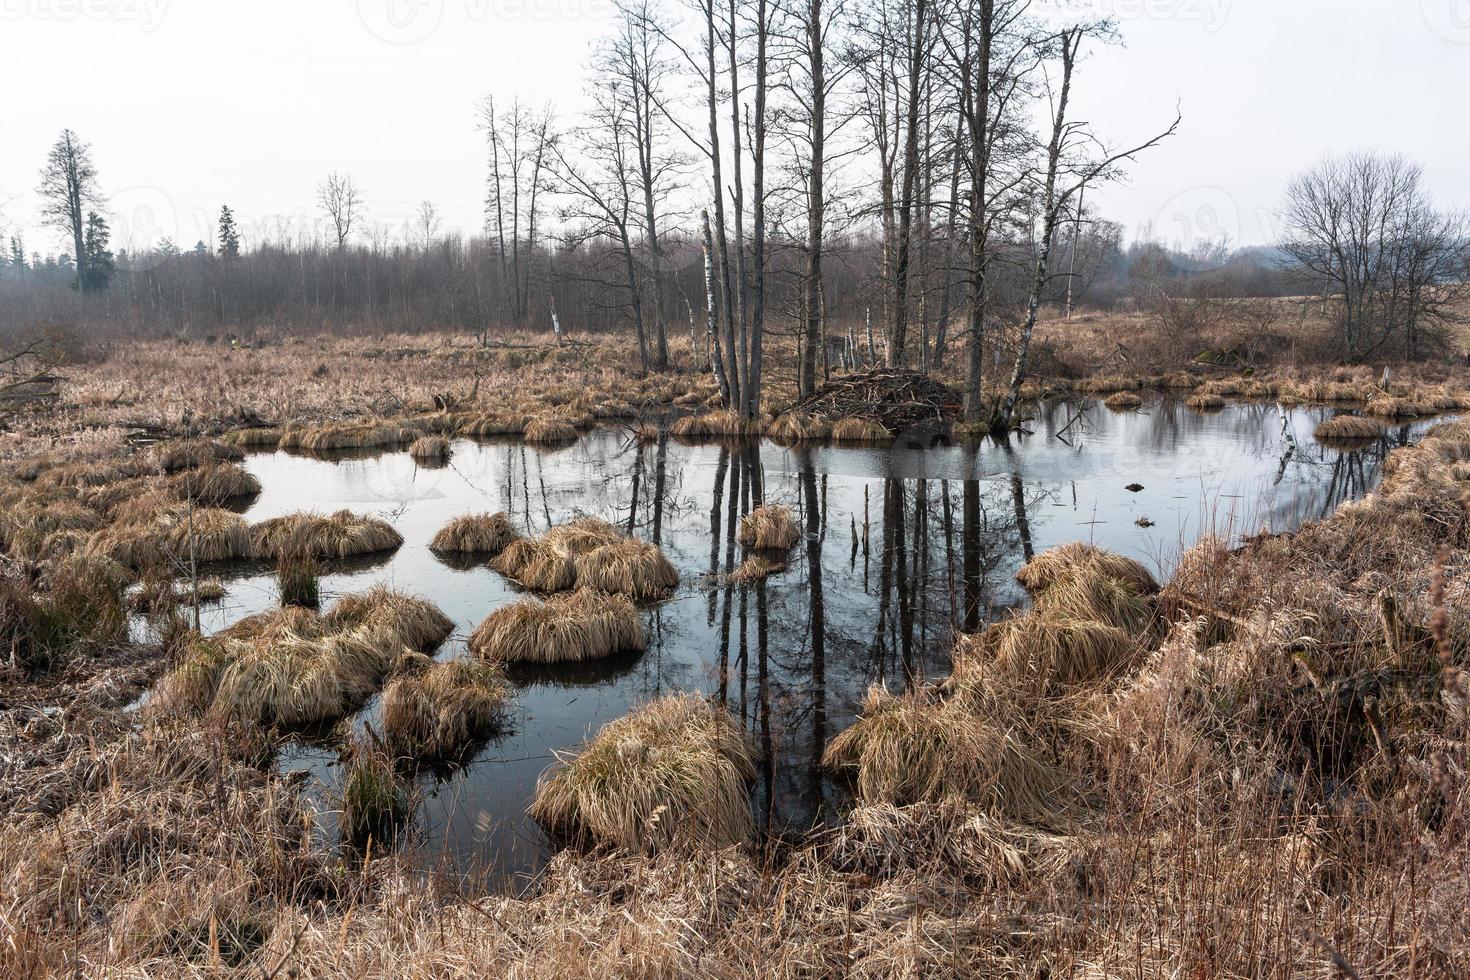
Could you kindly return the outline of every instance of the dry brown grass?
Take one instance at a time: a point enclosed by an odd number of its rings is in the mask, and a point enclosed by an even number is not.
[[[342,509],[328,516],[312,513],[298,513],[261,521],[251,527],[251,554],[258,558],[277,558],[283,553],[306,555],[323,559],[338,558],[396,550],[402,543],[402,538],[392,526],[379,519],[361,516]]]
[[[1138,395],[1130,391],[1119,391],[1107,397],[1104,401],[1105,406],[1114,410],[1129,410],[1138,408],[1143,405],[1143,399]]]
[[[768,428],[766,432],[767,437],[783,445],[793,445],[804,442],[823,440],[831,436],[832,427],[825,419],[796,412],[788,412],[777,418]]]
[[[755,508],[741,518],[738,538],[741,544],[754,549],[784,552],[789,550],[802,540],[802,531],[790,509],[782,505],[764,505]]]
[[[755,777],[752,746],[724,711],[693,695],[671,695],[647,704],[627,716],[607,725],[575,755],[560,761],[541,778],[529,812],[551,834],[583,844],[612,846],[632,852],[665,848],[717,849],[749,841],[755,829],[746,788]]]
[[[469,650],[491,661],[505,663],[560,663],[602,658],[619,653],[644,650],[646,643],[641,618],[630,598],[580,588],[575,592],[551,596],[544,601],[529,598],[513,602],[492,612],[469,637]]]
[[[1190,396],[1185,403],[1187,407],[1198,411],[1212,411],[1223,409],[1226,404],[1226,400],[1221,394],[1210,392],[1202,392]]]
[[[576,555],[574,564],[577,587],[626,596],[641,602],[663,599],[671,595],[679,583],[678,573],[659,547],[651,543],[631,538],[621,538]]]
[[[855,443],[873,445],[890,445],[894,437],[884,425],[869,419],[853,417],[838,420],[831,425],[831,439],[836,442]]]
[[[425,652],[434,650],[450,636],[454,628],[454,622],[431,602],[425,598],[396,591],[380,584],[366,591],[342,596],[322,618],[328,631],[354,632],[367,637],[383,648],[405,647]]]
[[[491,567],[528,589],[552,593],[565,591],[574,587],[576,580],[576,569],[571,556],[558,550],[543,538],[519,538],[509,543],[491,563]]]
[[[1375,419],[1356,415],[1345,414],[1336,416],[1321,423],[1316,428],[1314,434],[1318,440],[1351,440],[1372,439],[1381,437],[1386,430],[1385,424]]]
[[[430,544],[431,549],[438,552],[476,554],[497,556],[511,543],[519,539],[520,535],[507,514],[501,512],[492,514],[478,514],[466,515],[453,519],[436,533]]]
[[[748,419],[736,412],[727,410],[719,410],[702,414],[682,416],[669,427],[669,434],[680,439],[741,438],[761,435],[764,429],[758,421]]]
[[[444,463],[451,457],[451,447],[448,439],[440,435],[426,435],[414,440],[409,447],[408,451],[410,456],[416,460],[428,463]]]
[[[500,670],[495,665],[464,658],[440,663],[431,663],[392,679],[384,688],[381,707],[382,737],[397,756],[423,760],[453,759],[477,739],[505,724],[504,708],[512,693]]]
[[[570,421],[555,417],[538,417],[529,421],[524,428],[523,437],[527,443],[543,445],[554,445],[573,442],[578,438],[577,428]]]

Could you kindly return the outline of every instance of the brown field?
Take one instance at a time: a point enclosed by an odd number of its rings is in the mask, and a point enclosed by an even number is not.
[[[315,836],[299,787],[268,765],[277,724],[332,716],[371,693],[366,677],[393,685],[394,740],[424,754],[445,753],[494,721],[504,694],[491,665],[430,670],[415,650],[448,629],[425,603],[387,592],[356,595],[323,614],[288,608],[205,642],[177,620],[153,646],[127,642],[124,586],[179,549],[178,517],[197,493],[181,476],[232,465],[213,442],[157,457],[142,442],[243,430],[342,445],[398,445],[479,426],[518,433],[530,423],[701,416],[718,407],[710,378],[687,370],[634,379],[630,342],[591,335],[559,349],[538,336],[483,350],[460,338],[429,336],[286,342],[250,349],[140,342],[67,367],[60,408],[21,417],[3,439],[0,712],[0,976],[869,977],[1459,977],[1470,975],[1470,794],[1467,766],[1470,639],[1470,423],[1445,422],[1420,444],[1392,452],[1380,491],[1293,535],[1261,536],[1234,550],[1204,540],[1162,588],[1132,563],[1076,545],[1040,555],[1022,571],[1035,609],[961,639],[952,678],[898,695],[874,692],[858,722],[828,743],[826,764],[852,776],[857,806],[825,830],[776,842],[751,837],[738,805],[753,762],[733,726],[688,701],[669,701],[606,727],[544,781],[540,816],[563,832],[604,846],[566,849],[524,894],[495,894],[423,873],[411,853],[376,848],[349,862]],[[1470,405],[1470,375],[1443,364],[1400,369],[1388,394],[1375,387],[1382,367],[1339,367],[1275,352],[1248,373],[1107,351],[1117,321],[1043,324],[1055,363],[1033,387],[1070,386],[1097,396],[1165,384],[1203,396],[1332,402],[1386,419]],[[349,778],[351,826],[366,829],[402,806],[391,760],[366,749]],[[312,554],[394,546],[346,512],[264,530],[310,537]],[[218,548],[280,554],[275,537],[215,515]],[[769,416],[792,401],[790,351],[770,353]],[[121,710],[167,669],[169,698],[140,719]],[[508,543],[497,560],[531,560],[539,538]],[[248,667],[274,679],[275,688],[234,682]],[[556,600],[525,602],[522,615],[545,617]],[[562,552],[561,579],[581,573]]]

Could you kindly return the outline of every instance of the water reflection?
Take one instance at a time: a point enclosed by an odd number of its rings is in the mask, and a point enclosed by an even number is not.
[[[682,576],[673,598],[645,611],[649,647],[643,654],[595,663],[514,670],[516,717],[509,733],[484,745],[467,766],[424,773],[420,828],[427,851],[462,869],[483,865],[500,874],[536,869],[546,858],[544,840],[522,811],[551,758],[644,700],[672,690],[700,690],[723,702],[763,750],[754,804],[762,826],[775,831],[829,820],[842,795],[816,764],[829,737],[849,723],[871,683],[901,689],[945,673],[955,629],[974,630],[999,610],[1025,602],[1012,574],[1031,554],[1079,538],[1136,557],[1165,575],[1178,552],[1208,530],[1232,534],[1292,528],[1373,487],[1386,451],[1413,438],[1425,426],[1405,426],[1368,446],[1344,450],[1316,444],[1311,432],[1329,411],[1243,404],[1205,416],[1170,400],[1154,400],[1137,413],[1115,414],[1093,403],[1055,402],[1041,406],[1027,433],[1008,440],[925,450],[790,448],[751,443],[686,446],[663,438],[641,443],[620,432],[599,431],[554,454],[512,443],[457,441],[448,465],[426,470],[401,453],[329,461],[278,452],[253,456],[245,463],[265,486],[247,514],[253,521],[305,508],[329,511],[344,507],[390,519],[406,540],[398,551],[360,564],[334,564],[322,582],[326,598],[381,582],[432,597],[458,625],[439,657],[464,656],[464,638],[492,610],[516,597],[519,589],[479,562],[445,562],[426,547],[439,526],[466,512],[505,510],[523,533],[534,534],[583,513],[600,517],[661,545]],[[791,506],[804,532],[786,570],[756,584],[731,582],[730,573],[747,557],[737,538],[740,517],[764,502]],[[221,568],[231,593],[202,614],[209,630],[275,603],[272,570],[261,565]],[[329,786],[336,776],[334,749],[320,744],[295,748],[283,765],[311,773]],[[370,724],[377,707],[368,705],[354,723]]]

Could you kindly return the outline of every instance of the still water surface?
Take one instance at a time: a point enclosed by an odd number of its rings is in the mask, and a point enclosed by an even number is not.
[[[1157,397],[1136,412],[1116,414],[1093,402],[1044,402],[1026,433],[1008,442],[929,449],[784,448],[768,443],[685,445],[669,439],[638,447],[619,430],[600,430],[552,453],[517,444],[457,441],[447,467],[423,468],[402,452],[331,461],[279,452],[251,455],[245,463],[265,488],[245,513],[253,521],[301,510],[350,509],[388,519],[405,540],[392,555],[337,564],[322,577],[323,600],[382,582],[433,599],[458,625],[438,657],[465,656],[464,639],[487,614],[518,596],[517,587],[483,565],[448,565],[427,546],[440,526],[463,513],[506,510],[527,535],[584,514],[603,518],[661,545],[682,576],[676,596],[645,611],[650,647],[635,658],[517,673],[511,732],[485,744],[464,768],[419,775],[422,798],[414,826],[421,852],[460,871],[502,876],[536,870],[548,857],[546,841],[523,812],[541,772],[563,751],[647,699],[678,689],[720,697],[765,752],[753,804],[764,828],[803,828],[834,815],[843,793],[815,764],[827,739],[850,723],[870,684],[896,689],[946,673],[953,634],[1026,600],[1011,576],[1028,555],[1077,539],[1138,558],[1164,578],[1178,554],[1204,534],[1290,530],[1373,488],[1386,450],[1413,439],[1428,423],[1404,426],[1368,447],[1345,452],[1316,444],[1311,432],[1332,410],[1240,404],[1206,415]],[[743,556],[734,536],[740,515],[761,500],[791,506],[808,533],[785,573],[744,589],[721,581]],[[207,632],[277,604],[272,570],[235,566],[222,576],[230,594],[204,613]],[[331,803],[341,768],[330,740],[300,741],[282,753],[282,769],[304,771],[326,835],[334,833]],[[351,723],[372,724],[376,706],[370,703]]]

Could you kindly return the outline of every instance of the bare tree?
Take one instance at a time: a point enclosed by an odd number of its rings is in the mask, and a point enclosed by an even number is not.
[[[82,142],[72,130],[64,129],[50,151],[37,191],[41,198],[41,214],[44,221],[71,235],[77,290],[86,291],[85,211],[101,206],[95,167],[92,161],[90,145]]]
[[[1443,328],[1452,320],[1457,300],[1464,292],[1466,244],[1470,229],[1463,215],[1438,211],[1424,183],[1421,167],[1398,155],[1363,152],[1328,159],[1292,180],[1285,215],[1288,236],[1281,246],[1303,274],[1333,297],[1338,337],[1348,358],[1366,358],[1400,339],[1404,355],[1412,359],[1443,339]]]
[[[1084,40],[1093,37],[1108,39],[1115,37],[1111,22],[1075,25],[1062,31],[1054,40],[1061,67],[1060,87],[1052,106],[1051,128],[1042,193],[1042,224],[1026,310],[1008,388],[993,417],[992,429],[1009,430],[1026,371],[1029,347],[1037,319],[1041,297],[1048,281],[1050,256],[1060,218],[1075,197],[1089,184],[1115,177],[1119,165],[1175,133],[1181,118],[1178,114],[1164,131],[1136,146],[1117,152],[1097,149],[1102,145],[1081,121],[1068,121],[1067,114],[1076,63]]]
[[[351,176],[334,171],[318,186],[318,202],[332,226],[338,251],[342,250],[353,227],[361,218],[363,207],[361,197],[355,181]]]
[[[422,248],[429,249],[438,235],[442,223],[435,205],[427,200],[423,200],[420,204],[416,214],[415,229],[422,243]]]
[[[482,100],[479,107],[481,129],[486,133],[489,156],[486,203],[486,226],[498,243],[502,278],[510,281],[510,315],[517,323],[526,320],[531,289],[531,258],[535,254],[538,232],[540,194],[545,187],[551,147],[556,135],[551,130],[555,112],[549,104],[535,111],[514,98],[508,113],[501,113],[493,95]]]

